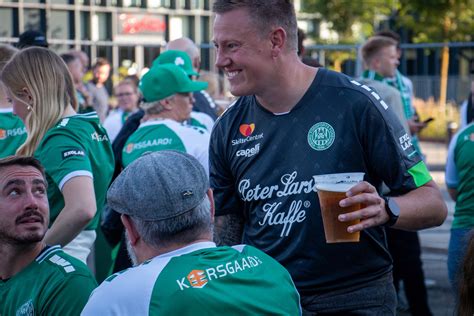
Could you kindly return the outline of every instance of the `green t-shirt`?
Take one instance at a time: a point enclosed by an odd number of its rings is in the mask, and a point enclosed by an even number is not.
[[[448,151],[448,157],[446,167],[446,185],[450,188],[456,189],[457,194],[455,210],[452,228],[470,228],[474,227],[474,124],[469,124],[453,136]]]
[[[64,207],[64,200],[61,191],[67,181],[76,176],[88,176],[93,178],[97,209],[96,217],[87,225],[86,230],[92,230],[97,228],[102,210],[105,204],[106,192],[112,178],[114,167],[113,151],[106,132],[100,124],[99,119],[95,112],[80,114],[62,119],[56,126],[48,130],[37,149],[34,156],[39,159],[45,168],[48,182],[48,197],[50,208],[51,225]]]
[[[299,295],[287,270],[275,260],[256,248],[244,245],[229,247],[217,247],[211,242],[199,242],[156,257],[136,267],[112,275],[94,291],[83,312],[83,316],[102,315],[301,315]]]
[[[17,149],[23,144],[27,137],[26,129],[23,123],[20,118],[14,115],[11,108],[6,109],[0,109],[0,159],[11,155],[15,155]]]
[[[162,120],[153,120],[142,123],[136,131],[128,139],[123,149],[122,156],[123,165],[125,167],[145,153],[166,150],[175,150],[185,152],[196,158],[204,167],[208,172],[208,152],[210,133],[200,127],[186,125],[169,119]]]
[[[17,274],[7,280],[0,280],[0,315],[4,316],[41,315],[49,316],[64,315],[70,316],[79,315],[86,303],[92,291],[96,288],[97,284],[86,265],[74,258],[64,253],[59,246],[46,247],[34,261]]]

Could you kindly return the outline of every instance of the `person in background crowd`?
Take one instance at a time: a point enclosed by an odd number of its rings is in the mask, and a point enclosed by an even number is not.
[[[421,248],[418,233],[416,232],[388,228],[386,231],[387,235],[388,247],[393,259],[393,277],[395,287],[398,293],[400,286],[400,281],[403,281],[404,289],[410,310],[413,315],[432,315],[428,302],[428,298],[421,258]],[[395,113],[405,130],[407,139],[412,136],[405,115],[401,97],[399,91],[385,82],[384,79],[395,76],[399,62],[397,51],[397,42],[391,38],[382,36],[375,36],[368,39],[361,48],[362,57],[366,68],[363,74],[361,82],[375,89],[385,102]],[[386,195],[390,192],[382,192]]]
[[[112,184],[108,192],[107,199],[110,206],[118,211],[126,229],[128,251],[136,266],[111,276],[96,289],[82,312],[82,316],[109,315],[188,315],[192,314],[217,315],[301,315],[299,296],[288,272],[276,261],[255,248],[245,245],[230,247],[218,247],[212,242],[213,204],[212,192],[209,188],[208,174],[195,158],[185,153],[174,151],[162,151],[146,154],[129,165]]]
[[[66,64],[71,74],[73,81],[76,93],[76,97],[78,102],[78,109],[74,109],[80,113],[87,113],[93,111],[92,103],[92,99],[83,82],[82,81],[84,74],[84,68],[82,63],[77,54],[65,53],[60,55],[60,56]]]
[[[169,64],[173,64],[183,69],[184,71],[190,78],[192,80],[193,77],[198,76],[198,73],[194,70],[192,62],[187,53],[177,50],[167,50],[159,55],[153,62],[153,66],[152,67],[160,65]],[[186,121],[188,124],[206,129],[209,133],[211,131],[214,124],[214,119],[209,115],[203,112],[196,111],[195,106],[197,102],[195,96],[205,90],[200,91],[193,92],[193,109],[190,115],[190,119]]]
[[[112,177],[113,167],[113,158],[112,149],[106,132],[100,124],[95,112],[79,115],[74,110],[77,106],[73,81],[66,65],[58,55],[48,49],[37,47],[32,47],[19,51],[7,64],[1,74],[1,78],[6,88],[6,92],[13,105],[13,110],[22,120],[27,128],[28,136],[25,142],[16,152],[20,155],[34,155],[45,166],[48,182],[48,198],[51,210],[50,227],[46,234],[44,241],[51,245],[61,244],[67,253],[85,262],[96,237],[95,232],[105,200],[105,194]]]
[[[110,64],[108,60],[104,58],[98,58],[96,62],[92,68],[93,79],[86,84],[87,89],[92,98],[92,104],[93,108],[97,113],[99,117],[101,122],[103,122],[107,116],[109,105],[109,94],[105,86],[105,84],[109,77],[111,68]]]
[[[419,121],[419,117],[413,104],[414,97],[413,84],[409,78],[401,74],[399,70],[396,70],[396,73],[390,78],[385,78],[384,81],[399,90],[404,108],[406,118],[411,132],[411,141],[419,153],[422,154],[417,135],[427,125]],[[375,36],[383,36],[388,37],[396,41],[397,45],[397,59],[400,59],[402,52],[400,46],[400,36],[396,33],[390,30],[383,30],[376,33]]]
[[[459,291],[457,311],[459,313],[456,315],[474,315],[474,248],[474,233],[471,231],[464,258],[462,264],[459,276]]]
[[[43,167],[37,159],[30,157],[19,156],[0,159],[0,311],[0,315],[79,315],[93,289],[98,285],[84,263],[63,252],[59,245],[51,246],[47,245],[43,239],[48,228],[49,216],[49,210],[47,194],[47,182]]]
[[[146,152],[165,150],[177,150],[189,153],[201,162],[204,168],[209,172],[208,163],[209,133],[205,129],[182,124],[190,118],[193,101],[192,92],[207,88],[207,83],[198,81],[192,81],[181,68],[173,64],[163,64],[152,67],[142,78],[139,87],[144,99],[140,106],[145,112],[144,122],[139,127],[127,140],[122,153],[123,166],[125,167]]]
[[[399,142],[406,132],[392,111],[388,111],[373,90],[342,74],[303,64],[297,54],[297,24],[293,3],[287,0],[215,0],[212,5],[215,16],[213,28],[213,42],[216,48],[216,66],[223,71],[230,83],[231,93],[240,97],[218,120],[212,131],[210,146],[210,182],[216,203],[215,240],[222,244],[244,243],[255,246],[275,258],[288,269],[300,293],[302,306],[306,313],[329,315],[396,315],[396,294],[393,286],[391,257],[386,247],[385,226],[414,230],[440,225],[446,217],[447,209],[440,192],[417,151],[407,141]],[[314,176],[341,172],[365,172],[365,180],[350,189],[339,203],[341,207],[362,205],[362,209],[338,216],[340,222],[358,221],[348,226],[348,233],[361,232],[359,243],[326,243]],[[378,192],[384,182],[391,191],[390,196],[380,196]]]
[[[452,224],[449,244],[448,249],[448,275],[454,292],[457,293],[461,275],[461,264],[467,248],[469,237],[474,228],[474,175],[473,171],[474,165],[474,124],[470,123],[462,128],[453,136],[449,145],[446,165],[445,180],[448,191],[452,199],[456,202],[455,207],[454,218]]]
[[[19,117],[13,114],[13,109],[6,96],[1,81],[0,82],[0,159],[15,154],[16,151],[26,139],[27,135],[26,129],[23,123]],[[10,45],[4,44],[0,44],[0,74],[8,60],[19,50]]]
[[[36,30],[28,30],[20,34],[18,44],[17,42],[16,48],[21,49],[33,46],[40,47],[48,48],[48,43],[45,34],[40,31]]]
[[[118,83],[114,88],[114,94],[117,100],[117,108],[109,113],[103,124],[104,128],[107,130],[110,141],[113,142],[118,134],[123,125],[129,116],[130,115],[138,111],[138,105],[140,97],[138,91],[138,89],[134,82],[128,79],[126,79]]]
[[[198,76],[200,69],[200,53],[199,49],[194,42],[190,39],[186,37],[183,37],[169,42],[166,47],[166,50],[173,50],[182,51],[186,53],[192,61],[192,67]],[[210,116],[213,120],[217,119],[217,107],[214,101],[210,95],[204,90],[198,91],[192,94],[195,100],[193,107],[193,111],[197,112],[201,112],[206,114]]]
[[[140,88],[144,99],[140,106],[145,112],[144,120],[137,129],[128,139],[123,147],[122,156],[123,168],[145,153],[150,151],[177,150],[189,153],[198,159],[208,173],[208,160],[209,134],[205,129],[182,124],[190,117],[192,106],[192,92],[207,88],[207,83],[192,81],[181,68],[173,64],[154,65],[141,79]],[[119,219],[118,213],[107,207],[101,227],[104,234],[111,245],[116,245],[123,237],[123,227]],[[115,259],[114,271],[130,266],[130,262],[124,254],[124,243],[122,242]]]
[[[304,31],[302,29],[298,28],[297,34],[298,44],[298,48],[297,53],[303,63],[309,66],[317,68],[322,66],[316,59],[309,56],[305,55],[305,51],[304,40],[306,39],[306,35]]]
[[[470,87],[470,91],[467,98],[462,104],[460,108],[460,128],[463,128],[474,120],[474,79],[472,79]],[[474,76],[474,68],[472,71]]]

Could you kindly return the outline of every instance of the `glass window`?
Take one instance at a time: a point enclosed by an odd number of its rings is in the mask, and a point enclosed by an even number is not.
[[[140,0],[122,0],[123,7],[141,7],[142,5],[142,1]]]
[[[91,30],[90,26],[91,20],[90,22],[91,17],[90,16],[90,12],[80,12],[80,39],[83,40],[87,40],[91,39]]]
[[[56,39],[74,39],[74,11],[63,11],[51,10],[51,17],[49,20],[49,25],[48,25],[51,36],[51,38]]]
[[[166,8],[171,8],[171,0],[148,0],[148,7],[151,8],[157,8],[161,7]]]
[[[44,33],[45,25],[46,25],[45,20],[45,10],[35,9],[24,9],[24,30],[42,30]]]
[[[53,4],[74,4],[74,0],[51,0],[49,1]]]
[[[177,17],[179,16],[170,17],[169,32],[170,30],[169,39],[172,40],[185,36],[186,37],[194,38],[194,36],[192,36],[194,29],[193,24],[194,18],[192,17],[185,16]]]
[[[144,50],[144,67],[151,67],[152,64],[155,59],[156,58],[157,58],[160,53],[161,49],[162,48],[158,46],[152,47],[146,47],[145,45]]]
[[[100,12],[101,13],[97,13],[92,17],[92,21],[91,38],[93,40],[111,40],[111,15],[110,13],[106,13]]]
[[[2,21],[2,23],[0,23],[0,37],[12,37],[17,34],[13,34],[14,27],[13,16],[14,12],[13,9],[9,8],[0,8],[0,21]],[[17,12],[14,13],[17,14]]]

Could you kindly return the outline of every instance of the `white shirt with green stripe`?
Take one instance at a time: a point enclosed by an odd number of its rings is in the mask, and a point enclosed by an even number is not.
[[[214,120],[207,114],[202,112],[198,112],[192,111],[190,115],[191,116],[189,124],[193,126],[201,127],[205,129],[210,133],[212,130],[214,124]]]
[[[125,167],[146,152],[152,152],[164,150],[175,150],[185,152],[195,157],[204,167],[207,173],[209,172],[208,161],[208,152],[210,135],[209,132],[202,128],[194,126],[186,125],[170,119],[162,119],[158,120],[150,120],[141,124],[137,130],[129,137],[124,147],[122,155],[122,160]]]
[[[66,315],[71,316],[78,315],[86,303],[92,290],[98,285],[85,264],[63,252],[59,246],[46,247],[32,262],[21,271],[8,280],[0,280],[0,315]]]
[[[213,242],[199,242],[153,258],[136,267],[114,274],[104,281],[93,293],[81,315],[192,315],[301,315],[298,293],[287,270],[271,257],[251,246],[241,245],[230,247],[216,247]]]

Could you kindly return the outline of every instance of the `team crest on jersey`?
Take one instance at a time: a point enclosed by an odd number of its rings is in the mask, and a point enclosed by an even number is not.
[[[33,303],[31,299],[29,300],[17,309],[15,315],[18,316],[33,316],[35,315],[35,311]]]
[[[335,139],[335,132],[333,127],[329,124],[325,122],[319,122],[312,126],[308,133],[307,137],[308,143],[310,147],[317,151],[323,151],[329,148],[333,143]]]

